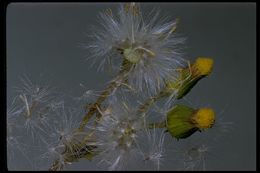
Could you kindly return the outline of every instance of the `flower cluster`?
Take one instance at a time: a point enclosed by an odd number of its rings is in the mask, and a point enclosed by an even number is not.
[[[179,36],[176,29],[179,20],[170,20],[164,17],[160,17],[160,13],[156,11],[143,15],[140,4],[134,3],[121,4],[116,13],[109,9],[99,15],[100,27],[96,28],[89,37],[88,43],[84,46],[88,49],[90,54],[89,59],[98,64],[100,69],[111,66],[117,73],[104,90],[100,91],[88,90],[72,101],[79,101],[75,106],[69,102],[68,107],[64,99],[56,94],[54,88],[44,85],[36,85],[27,77],[22,78],[22,86],[17,88],[17,94],[7,112],[7,141],[8,149],[18,149],[31,161],[21,148],[26,141],[31,151],[35,150],[37,156],[35,161],[39,164],[36,169],[63,170],[67,166],[82,159],[89,160],[97,159],[97,166],[110,170],[127,170],[152,169],[157,170],[161,169],[164,161],[176,157],[168,152],[166,146],[166,140],[170,145],[179,140],[184,141],[199,134],[194,132],[206,131],[214,127],[217,116],[212,108],[208,107],[195,108],[181,104],[175,104],[176,101],[185,97],[200,80],[210,75],[213,68],[213,60],[208,57],[199,57],[192,63],[183,58],[182,45],[185,39]],[[184,169],[195,169],[203,160],[203,170],[205,161],[205,154],[208,148],[204,145],[189,148],[183,157]],[[159,108],[161,113],[149,111],[155,108]],[[9,168],[13,168],[12,159],[8,162]],[[48,165],[44,167],[41,161],[45,161]],[[23,141],[18,136],[26,136]],[[11,156],[15,153],[11,151],[7,154]],[[23,134],[23,128],[27,133]],[[153,119],[155,113],[157,118]]]

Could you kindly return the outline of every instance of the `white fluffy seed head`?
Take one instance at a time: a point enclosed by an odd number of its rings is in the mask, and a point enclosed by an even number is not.
[[[21,85],[18,87],[16,87],[16,90],[20,98],[23,102],[27,102],[26,101],[29,103],[33,102],[44,103],[50,102],[53,98],[53,94],[54,88],[53,88],[48,85],[41,86],[37,84],[35,84],[30,80],[28,76],[24,75],[21,78],[20,76]]]
[[[57,109],[55,114],[53,115],[55,119],[53,121],[53,133],[53,137],[59,139],[59,145],[64,145],[69,152],[76,155],[81,148],[78,145],[83,139],[86,134],[83,130],[83,132],[78,132],[77,129],[79,126],[80,121],[79,116],[79,112],[76,110],[70,108],[62,107],[58,109]]]
[[[134,154],[137,150],[135,140],[137,136],[137,132],[142,125],[142,120],[136,116],[133,108],[127,103],[121,100],[115,99],[114,101],[110,100],[109,106],[105,109],[98,108],[99,112],[103,115],[96,128],[95,134],[96,140],[96,144],[100,153],[98,157],[100,157],[100,161],[109,165],[109,170],[117,170],[121,168],[127,161],[129,156]]]
[[[123,59],[127,59],[131,65],[131,67],[128,73],[128,81],[130,85],[138,91],[153,94],[159,90],[163,85],[163,80],[180,64],[182,57],[179,45],[183,43],[184,39],[179,37],[175,32],[176,26],[176,20],[168,20],[167,18],[159,17],[159,12],[153,12],[146,17],[145,18],[141,12],[139,4],[121,4],[117,13],[115,14],[100,13],[100,21],[101,27],[95,29],[96,32],[91,37],[91,42],[84,47],[88,48],[94,61],[98,62],[100,68],[102,67],[110,65],[119,69],[120,63]]]
[[[150,129],[146,128],[141,131],[139,137],[137,141],[138,143],[140,153],[142,157],[143,163],[145,167],[149,167],[149,169],[160,170],[162,162],[164,158],[165,154],[164,142],[165,138],[165,134],[164,130],[160,129]]]

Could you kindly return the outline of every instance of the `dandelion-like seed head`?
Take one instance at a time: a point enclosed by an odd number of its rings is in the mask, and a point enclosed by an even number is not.
[[[106,142],[112,141],[115,150],[116,149],[123,150],[127,150],[132,147],[132,145],[136,136],[137,124],[138,122],[129,118],[124,118],[122,119],[118,117],[115,117],[115,116],[112,111],[112,114],[108,115],[106,116],[108,117],[104,117],[99,124],[98,129],[104,133],[106,133],[107,137],[104,139],[109,141]]]
[[[96,29],[97,32],[91,36],[94,40],[87,46],[95,59],[101,58],[100,67],[108,65],[119,68],[117,64],[125,59],[128,63],[126,65],[131,67],[127,74],[129,84],[138,91],[145,92],[149,94],[153,94],[161,88],[163,83],[163,79],[167,77],[171,71],[177,67],[180,63],[181,55],[179,45],[183,43],[184,39],[177,36],[175,32],[177,21],[159,17],[159,12],[154,12],[154,11],[145,18],[142,14],[139,4],[133,3],[129,4],[124,4],[120,6],[118,13],[115,16],[110,9],[110,13],[103,13],[100,15],[102,26]]]
[[[86,135],[86,132],[81,132],[77,131],[77,129],[79,125],[79,121],[78,116],[79,116],[79,112],[70,108],[66,108],[62,107],[56,110],[56,112],[54,122],[53,126],[54,125],[55,126],[53,130],[54,130],[53,137],[59,139],[59,145],[64,145],[68,153],[72,154],[72,155],[76,156],[78,155],[80,150],[83,148],[79,145],[80,143]]]
[[[97,125],[95,134],[96,138],[96,144],[100,152],[101,162],[105,162],[105,163],[109,164],[109,169],[114,170],[120,169],[124,165],[126,160],[127,160],[129,155],[133,154],[136,148],[135,142],[137,135],[137,131],[141,128],[142,124],[139,117],[136,116],[133,110],[128,103],[116,99],[111,102],[107,108],[103,110],[101,108],[97,108],[102,116]]]
[[[145,129],[140,132],[145,136],[141,136],[138,142],[139,144],[139,148],[140,152],[143,157],[144,164],[148,164],[147,166],[151,167],[152,166],[155,168],[153,169],[159,170],[161,166],[165,156],[166,155],[164,145],[165,136],[165,132],[161,130],[159,132],[158,130],[154,128],[155,129]]]

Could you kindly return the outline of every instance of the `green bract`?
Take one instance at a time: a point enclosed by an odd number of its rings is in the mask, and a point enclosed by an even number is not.
[[[198,130],[198,129],[190,120],[191,117],[194,111],[195,110],[191,108],[183,105],[177,105],[167,113],[167,123],[166,127],[172,137],[179,139],[188,137]]]
[[[175,91],[176,92],[177,90],[177,99],[181,99],[183,97],[196,85],[198,81],[207,76],[211,73],[213,66],[213,59],[209,58],[204,58],[200,57],[198,58],[197,58],[194,64],[193,63],[191,67],[189,67],[181,69],[180,70],[177,80],[166,80],[166,91],[169,95],[170,94]]]
[[[183,97],[196,85],[198,81],[204,77],[206,76],[195,76],[197,77],[192,76],[190,71],[188,70],[190,69],[183,69],[181,73],[179,79],[175,81],[167,81],[166,84],[168,91],[170,94],[173,90],[177,90],[177,99],[181,99]]]
[[[125,58],[132,63],[138,63],[141,58],[142,54],[141,56],[141,53],[136,50],[132,48],[128,48],[124,50],[123,53]]]

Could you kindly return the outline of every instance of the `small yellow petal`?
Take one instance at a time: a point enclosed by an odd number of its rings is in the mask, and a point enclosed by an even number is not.
[[[193,65],[194,68],[198,71],[200,75],[209,75],[211,73],[213,65],[213,59],[210,58],[200,57],[199,58],[198,57]]]
[[[214,125],[215,119],[215,114],[213,110],[214,109],[208,108],[201,108],[193,115],[192,119],[193,123],[197,125],[196,126],[200,129],[206,129],[210,128]]]

